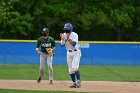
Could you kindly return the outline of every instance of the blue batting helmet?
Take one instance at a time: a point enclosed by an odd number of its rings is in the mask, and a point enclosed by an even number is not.
[[[67,30],[72,31],[73,29],[73,27],[71,23],[66,23],[64,26],[64,30]]]

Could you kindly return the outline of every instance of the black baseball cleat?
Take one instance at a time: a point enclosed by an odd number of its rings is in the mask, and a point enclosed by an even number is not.
[[[37,83],[40,83],[41,82],[41,78],[40,76],[37,80]]]
[[[77,84],[74,84],[69,87],[71,88],[77,88]]]
[[[49,85],[53,85],[53,80],[50,80]]]

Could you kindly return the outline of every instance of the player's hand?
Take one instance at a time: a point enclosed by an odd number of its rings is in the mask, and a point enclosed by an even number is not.
[[[61,40],[64,40],[64,36],[61,32],[60,34]]]
[[[37,52],[40,57],[41,53],[40,50],[39,52],[38,50]]]

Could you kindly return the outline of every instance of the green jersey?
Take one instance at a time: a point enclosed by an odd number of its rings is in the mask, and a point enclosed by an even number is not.
[[[40,39],[39,37],[37,41],[36,48],[42,47],[41,48],[41,52],[47,53],[46,48],[51,48],[56,47],[56,44],[54,40],[51,36],[47,36],[49,37],[46,39],[44,39],[41,35]]]

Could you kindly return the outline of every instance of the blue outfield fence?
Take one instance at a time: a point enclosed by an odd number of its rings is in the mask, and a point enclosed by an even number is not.
[[[140,66],[140,43],[138,42],[89,42],[91,41],[87,42],[81,41],[79,45],[81,49],[82,53],[81,61],[80,64],[83,65],[107,65],[124,66]],[[15,40],[17,41],[5,40],[1,40],[0,43],[0,64],[39,64],[39,57],[35,50],[36,42],[34,41],[27,41],[21,40],[22,41]],[[65,47],[61,47],[60,43],[58,42],[57,41],[56,47],[57,47],[54,55],[53,64],[67,64],[66,61],[66,51]]]

